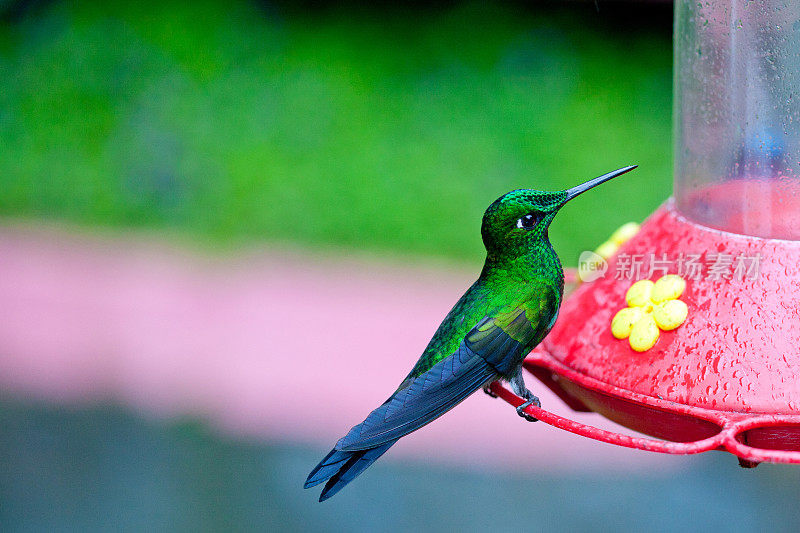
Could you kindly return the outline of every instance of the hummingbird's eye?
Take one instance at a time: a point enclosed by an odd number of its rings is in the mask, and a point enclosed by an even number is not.
[[[526,214],[526,215],[518,219],[516,224],[517,228],[529,230],[534,228],[539,219],[536,215],[532,214]]]

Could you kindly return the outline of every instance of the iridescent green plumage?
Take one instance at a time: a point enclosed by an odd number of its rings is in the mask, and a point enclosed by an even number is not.
[[[548,334],[556,319],[562,298],[564,278],[562,266],[548,239],[548,228],[559,209],[568,201],[584,191],[636,167],[625,167],[568,190],[557,192],[518,190],[507,193],[491,204],[484,215],[481,230],[487,257],[479,278],[459,300],[442,322],[417,362],[395,392],[360,424],[354,427],[312,471],[305,483],[306,488],[328,480],[319,501],[331,497],[377,459],[400,438],[430,422],[452,408],[476,390],[498,379],[508,380],[514,392],[528,401],[516,410],[522,416],[531,419],[522,409],[539,400],[525,387],[521,371],[523,357]]]
[[[404,382],[423,373],[452,353],[475,325],[485,317],[494,317],[494,323],[517,341],[529,347],[526,354],[546,335],[556,318],[563,291],[563,269],[547,235],[547,228],[556,211],[566,200],[566,192],[549,193],[527,190],[517,190],[506,194],[490,205],[483,218],[482,235],[487,254],[485,265],[478,279],[461,298],[445,318],[407,378]],[[525,312],[531,327],[529,331],[517,331],[515,335],[504,327],[504,320],[520,311]],[[516,227],[517,220],[533,211],[541,214],[538,224],[531,230]]]

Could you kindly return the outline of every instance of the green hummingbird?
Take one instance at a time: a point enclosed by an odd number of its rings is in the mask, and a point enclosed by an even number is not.
[[[566,203],[580,194],[608,180],[634,169],[635,165],[618,169],[566,190],[551,192],[523,189],[512,191],[500,197],[487,208],[482,220],[481,233],[487,254],[484,266],[478,278],[448,313],[411,371],[391,396],[337,442],[333,449],[309,474],[304,487],[309,488],[328,480],[318,501],[330,498],[361,473],[402,437],[433,421],[480,388],[491,395],[487,387],[499,378],[508,381],[514,393],[527,401],[515,409],[520,416],[536,421],[523,410],[531,404],[540,405],[538,398],[527,389],[523,380],[522,365],[524,358],[548,333],[556,320],[563,296],[564,272],[558,257],[549,241],[548,228],[557,213]]]

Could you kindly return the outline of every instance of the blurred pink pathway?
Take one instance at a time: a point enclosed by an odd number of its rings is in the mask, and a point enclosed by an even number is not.
[[[266,440],[311,443],[327,448],[389,395],[409,370],[448,309],[472,281],[475,273],[414,266],[388,266],[381,263],[280,253],[239,254],[222,257],[196,253],[132,237],[106,238],[10,225],[0,228],[0,388],[4,393],[76,405],[102,401],[120,402],[149,417],[197,416],[230,435]],[[454,464],[477,463],[484,467],[578,470],[674,469],[686,464],[686,459],[617,448],[581,438],[544,425],[525,423],[507,404],[478,393],[441,419],[405,439],[391,450],[394,457],[422,456]],[[600,427],[614,427],[597,415],[573,413],[531,376],[528,382],[548,408]]]

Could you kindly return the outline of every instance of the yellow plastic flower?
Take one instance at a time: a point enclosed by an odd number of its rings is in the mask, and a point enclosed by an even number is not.
[[[595,252],[604,259],[608,259],[615,254],[618,249],[638,232],[640,228],[639,224],[634,222],[628,222],[620,227],[612,234],[608,240],[599,245]]]
[[[612,335],[618,339],[628,338],[631,348],[638,352],[643,352],[651,348],[659,338],[660,330],[665,331],[672,330],[683,324],[688,315],[688,307],[684,302],[678,299],[686,288],[686,281],[678,275],[670,274],[662,277],[655,283],[649,280],[640,280],[633,284],[626,293],[626,302],[628,306],[616,313],[611,324]]]

